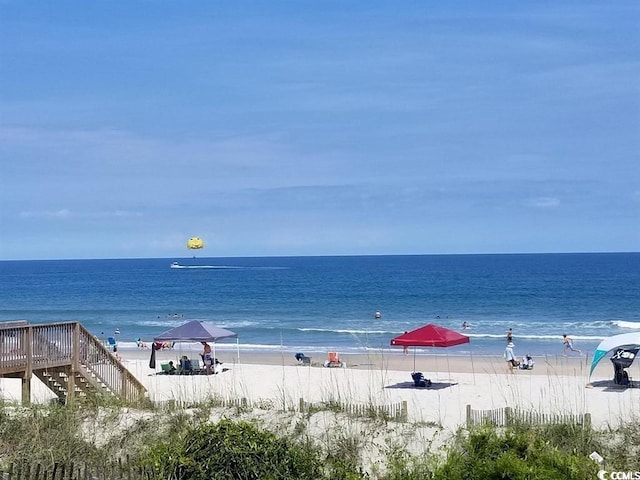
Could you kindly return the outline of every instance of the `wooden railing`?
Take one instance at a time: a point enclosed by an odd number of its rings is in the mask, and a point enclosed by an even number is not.
[[[76,379],[79,375],[98,392],[107,392],[129,402],[141,401],[145,397],[146,389],[111,353],[97,338],[92,335],[78,322],[65,322],[49,324],[9,326],[9,328],[0,328],[0,375],[30,379],[32,373],[60,369],[64,369],[67,380],[66,392],[68,400],[74,396]],[[23,383],[23,402],[25,388]]]

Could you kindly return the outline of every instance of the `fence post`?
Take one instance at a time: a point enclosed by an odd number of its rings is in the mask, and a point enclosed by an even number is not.
[[[404,422],[408,421],[408,402],[405,400],[402,401],[401,414],[401,418]]]
[[[299,401],[299,411],[302,413],[306,412],[305,411],[305,407],[303,398],[300,398]]]
[[[589,413],[585,413],[583,416],[583,426],[589,428],[591,427],[591,414]]]
[[[466,418],[467,428],[468,428],[473,425],[472,418],[472,413],[471,406],[472,405],[468,404],[466,406]]]
[[[509,426],[512,424],[513,420],[513,414],[512,407],[506,406],[508,407],[504,407],[505,422],[505,426]]]

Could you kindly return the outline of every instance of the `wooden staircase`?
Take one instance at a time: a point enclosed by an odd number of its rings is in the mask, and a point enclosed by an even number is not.
[[[66,402],[69,389],[73,387],[75,399],[86,398],[90,398],[97,395],[110,395],[118,397],[118,394],[111,389],[97,377],[89,371],[85,373],[75,372],[71,372],[71,368],[58,367],[58,368],[43,370],[36,370],[32,373],[38,378],[51,390],[57,395],[61,402]]]
[[[30,402],[31,378],[33,374],[57,395],[61,402],[78,401],[103,396],[115,397],[128,403],[144,403],[148,401],[145,388],[111,353],[98,339],[93,336],[78,322],[30,325],[25,322],[9,322],[5,324],[0,323],[0,376],[22,379],[22,401],[25,405]]]

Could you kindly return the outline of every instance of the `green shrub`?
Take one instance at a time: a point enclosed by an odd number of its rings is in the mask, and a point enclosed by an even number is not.
[[[272,433],[261,430],[251,423],[224,420],[215,425],[203,424],[189,432],[184,440],[177,470],[178,478],[194,480],[227,479],[254,479],[258,480],[281,479],[310,479],[321,478],[319,461],[313,450],[301,448],[288,439],[278,437]]]
[[[515,430],[507,430],[503,433],[494,427],[485,427],[469,432],[468,437],[460,434],[449,452],[444,464],[435,471],[434,479],[456,480],[461,479],[472,480],[476,479],[483,480],[499,479],[504,480],[555,480],[559,479],[574,480],[592,479],[596,477],[598,466],[584,455],[564,451],[544,436],[544,430],[534,428]]]
[[[399,446],[394,446],[388,451],[386,461],[386,473],[379,478],[386,480],[425,480],[433,478],[433,461],[429,454],[417,455],[411,455]]]
[[[360,467],[360,456],[362,445],[359,439],[354,436],[344,435],[336,435],[332,442],[328,447],[327,455],[323,462],[325,475],[328,479],[357,480],[368,478]]]

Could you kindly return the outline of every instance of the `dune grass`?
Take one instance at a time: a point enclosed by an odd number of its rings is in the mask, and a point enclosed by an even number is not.
[[[152,466],[160,479],[176,470],[176,465],[197,460],[194,442],[189,443],[188,438],[205,438],[221,425],[234,431],[235,448],[241,451],[243,442],[255,446],[257,440],[277,459],[282,451],[290,451],[303,464],[290,472],[313,472],[312,478],[333,478],[393,480],[401,479],[490,478],[497,472],[508,472],[507,478],[593,478],[598,466],[587,457],[594,449],[604,457],[609,468],[624,471],[640,471],[640,425],[636,418],[621,419],[619,427],[597,430],[587,426],[564,424],[540,426],[523,422],[504,428],[487,425],[471,429],[461,428],[446,442],[434,442],[432,434],[425,433],[429,427],[409,422],[398,423],[382,418],[353,417],[341,410],[328,409],[304,413],[282,410],[279,403],[262,409],[225,407],[212,400],[184,408],[154,408],[135,410],[109,402],[105,406],[37,405],[22,407],[5,403],[0,404],[0,465],[5,466],[12,462],[105,464],[114,458],[132,465]],[[408,447],[421,434],[423,449],[416,452]],[[249,468],[248,464],[225,467],[231,470]]]

